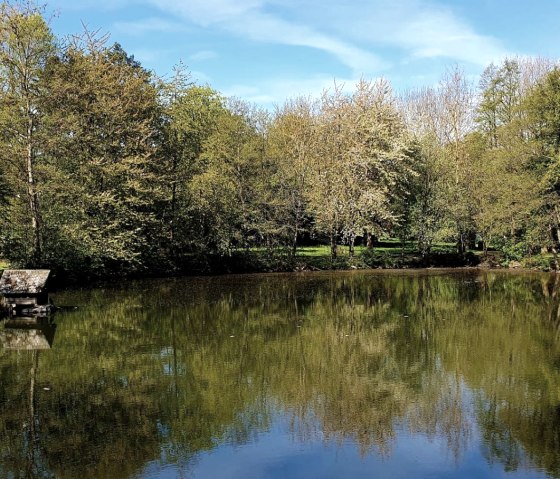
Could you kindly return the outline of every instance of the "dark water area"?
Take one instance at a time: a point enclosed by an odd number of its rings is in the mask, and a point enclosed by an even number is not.
[[[0,478],[407,478],[527,478],[560,477],[560,276],[472,271],[370,272],[234,276],[143,281],[96,289],[63,291],[52,296],[57,305],[76,306],[34,326],[0,322]]]

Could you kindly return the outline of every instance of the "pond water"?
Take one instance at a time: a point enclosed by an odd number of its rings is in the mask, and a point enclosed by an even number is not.
[[[367,272],[237,276],[143,281],[103,288],[62,291],[52,296],[57,305],[74,307],[37,326],[0,322],[0,478],[338,478],[343,477],[420,478],[521,478],[560,477],[560,276],[471,271],[428,271],[424,272]]]

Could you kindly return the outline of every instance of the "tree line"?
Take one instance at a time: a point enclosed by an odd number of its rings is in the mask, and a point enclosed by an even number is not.
[[[110,46],[106,36],[90,32],[59,39],[51,31],[45,11],[33,4],[5,2],[0,5],[0,255],[16,266],[47,266],[62,271],[94,274],[186,271],[196,258],[227,257],[236,251],[260,248],[294,258],[301,245],[312,240],[330,245],[333,259],[344,244],[352,256],[355,243],[370,244],[377,237],[388,234],[417,243],[420,254],[429,255],[436,241],[452,241],[461,255],[477,245],[499,249],[515,259],[545,250],[556,253],[559,247],[560,139],[560,70],[556,61],[541,59],[509,59],[485,69],[476,88],[458,68],[449,69],[437,86],[396,94],[387,80],[361,80],[350,90],[336,83],[319,97],[294,97],[271,112],[237,99],[226,98],[210,86],[194,83],[181,65],[170,79],[160,79],[116,44]]]

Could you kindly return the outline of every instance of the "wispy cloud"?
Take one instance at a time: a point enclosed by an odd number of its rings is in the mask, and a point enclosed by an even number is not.
[[[207,50],[203,50],[195,53],[189,56],[189,60],[196,61],[201,61],[213,59],[218,57],[218,54],[214,51]]]
[[[386,65],[376,54],[335,37],[324,33],[318,28],[295,21],[289,21],[266,11],[265,0],[190,0],[186,2],[177,2],[173,0],[151,0],[151,3],[163,10],[189,20],[201,26],[208,27],[212,26],[255,41],[313,48],[330,53],[355,72],[374,72]]]
[[[275,105],[280,105],[284,100],[292,98],[295,96],[308,96],[314,98],[319,98],[324,90],[333,90],[336,81],[337,87],[350,91],[354,87],[358,80],[353,78],[341,79],[323,75],[306,78],[283,78],[267,79],[258,81],[251,85],[236,84],[222,92],[227,96],[239,97],[262,106],[269,108]]]
[[[296,94],[319,95],[324,88],[332,86],[334,76],[347,78],[348,85],[361,76],[374,77],[384,74],[394,82],[409,86],[411,77],[421,72],[427,78],[414,80],[414,84],[435,82],[446,63],[456,62],[462,65],[468,73],[479,73],[484,65],[522,52],[513,52],[490,31],[484,31],[485,24],[475,24],[464,17],[458,3],[451,0],[347,0],[169,0],[51,0],[64,11],[71,7],[104,11],[126,9],[128,14],[119,16],[127,20],[115,23],[115,31],[137,37],[129,40],[140,45],[132,52],[157,69],[162,64],[175,62],[181,56],[201,70],[196,75],[200,81],[214,80],[224,93],[268,105]],[[233,61],[238,51],[240,60],[245,60],[253,54],[258,57],[251,72],[244,71]],[[155,49],[150,42],[158,32],[158,39],[173,48],[173,57]],[[276,56],[269,61],[259,44],[279,45],[294,47],[270,49]],[[129,21],[128,8],[146,17],[137,21]],[[224,62],[201,62],[221,57]]]
[[[348,2],[324,0],[319,7],[314,0],[200,0],[178,1],[174,0],[149,0],[151,4],[166,12],[206,28],[216,28],[255,41],[313,48],[329,53],[349,68],[354,75],[365,74],[375,74],[390,67],[390,62],[382,58],[380,53],[389,48],[401,50],[401,55],[413,59],[441,58],[481,65],[498,60],[511,54],[497,39],[477,32],[449,8],[440,5],[430,0],[401,0],[397,2],[387,2],[383,0],[355,0]]]
[[[113,25],[117,31],[131,35],[143,35],[147,33],[160,32],[179,32],[187,30],[184,25],[180,23],[159,18],[153,17],[131,22],[117,22]]]
[[[415,58],[447,58],[455,61],[466,62],[479,65],[485,65],[492,61],[499,60],[511,54],[500,41],[490,36],[478,33],[467,23],[455,15],[449,8],[437,7],[433,6],[417,6],[414,10],[414,15],[404,19],[402,23],[387,33],[386,37],[372,39],[380,42],[385,41],[400,47]]]
[[[485,65],[492,61],[513,55],[498,39],[478,32],[467,22],[459,17],[450,7],[444,6],[430,0],[400,0],[396,2],[388,2],[381,0],[355,0],[351,2],[338,2],[322,9],[313,11],[311,0],[304,0],[299,5],[300,16],[304,17],[306,22],[316,22],[328,26],[335,34],[366,48],[381,50],[388,48],[401,50],[402,54],[411,59],[434,58],[450,59],[459,62],[467,62],[477,65]],[[291,7],[296,7],[294,2]]]

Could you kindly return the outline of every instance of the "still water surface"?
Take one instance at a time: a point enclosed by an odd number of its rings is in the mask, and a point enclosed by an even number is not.
[[[560,477],[560,278],[551,275],[432,271],[411,273],[370,272],[243,276],[142,281],[114,287],[60,292],[53,296],[57,305],[78,307],[55,315],[54,324],[27,332],[5,322],[0,324],[0,478],[244,478],[506,478]]]

